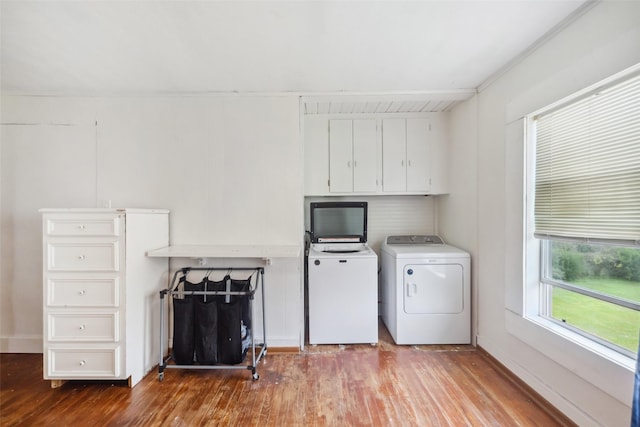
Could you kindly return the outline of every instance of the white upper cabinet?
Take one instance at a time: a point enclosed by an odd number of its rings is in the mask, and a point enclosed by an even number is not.
[[[448,185],[448,177],[449,165],[452,160],[449,155],[449,151],[447,135],[447,125],[446,116],[441,114],[434,114],[430,119],[430,134],[429,157],[431,158],[430,169],[430,194],[445,194],[449,192]]]
[[[407,191],[412,193],[417,192],[431,192],[432,163],[433,157],[431,152],[432,142],[431,126],[429,119],[407,119],[406,128],[407,126]]]
[[[353,192],[375,192],[377,189],[377,154],[376,156],[377,126],[375,120],[353,120],[353,145],[354,157]]]
[[[314,196],[345,194],[447,194],[447,164],[446,115],[442,113],[431,113],[412,117],[393,117],[373,114],[369,117],[359,118],[342,118],[326,115],[306,116],[304,123],[305,163],[305,195]]]
[[[383,192],[402,192],[406,191],[406,119],[384,119],[382,126],[383,156]]]
[[[383,166],[383,192],[429,193],[431,188],[431,159],[430,123],[428,119],[384,119],[382,126]]]
[[[329,120],[329,182],[330,192],[353,192],[353,170],[352,166],[353,158],[353,147],[352,138],[353,132],[351,120]]]
[[[329,188],[331,193],[376,192],[377,188],[377,158],[376,153],[377,129],[376,120],[329,120]]]

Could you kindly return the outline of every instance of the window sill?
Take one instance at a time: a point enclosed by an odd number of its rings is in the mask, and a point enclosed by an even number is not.
[[[506,323],[508,332],[515,337],[573,373],[626,405],[632,400],[633,380],[635,369],[635,360],[590,340],[541,317],[524,317],[507,310],[506,315]]]

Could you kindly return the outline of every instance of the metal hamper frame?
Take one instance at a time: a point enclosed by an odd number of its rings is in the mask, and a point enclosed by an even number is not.
[[[169,288],[160,291],[160,298],[161,302],[160,313],[160,360],[158,369],[159,381],[163,381],[165,369],[198,369],[202,370],[219,369],[238,369],[251,371],[253,380],[258,380],[257,365],[267,352],[265,312],[264,267],[226,268],[186,267],[178,270],[174,273],[172,282]],[[172,359],[171,353],[166,357],[164,353],[165,304],[164,300],[166,295],[175,295],[175,294],[223,296],[249,296],[249,313],[252,325],[250,329],[251,339],[250,353],[251,357],[249,362],[232,365],[225,364],[207,365],[184,365],[167,363]],[[181,278],[186,276],[190,271],[225,271],[230,274],[234,271],[252,271],[257,272],[255,288],[244,291],[191,291],[177,290]],[[262,343],[256,344],[253,323],[253,298],[260,285],[262,285],[261,299],[262,307]],[[256,347],[261,348],[256,354]]]

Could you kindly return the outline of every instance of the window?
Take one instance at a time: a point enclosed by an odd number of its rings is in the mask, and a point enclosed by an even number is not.
[[[541,314],[546,317],[578,333],[587,335],[594,340],[631,357],[638,350],[638,336],[640,324],[640,249],[634,248],[545,240],[542,246],[542,282]]]
[[[534,235],[540,242],[539,315],[619,352],[633,357],[637,353],[640,328],[640,75],[636,74],[607,82],[594,89],[552,106],[529,117],[530,129],[535,144],[534,189]]]

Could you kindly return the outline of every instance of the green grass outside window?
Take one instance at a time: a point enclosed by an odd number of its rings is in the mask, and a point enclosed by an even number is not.
[[[559,288],[554,288],[553,295],[552,317],[636,353],[638,348],[640,324],[640,312]],[[640,302],[640,282],[625,281],[620,279],[600,278],[592,278],[575,279],[574,284],[590,289],[629,300]]]

